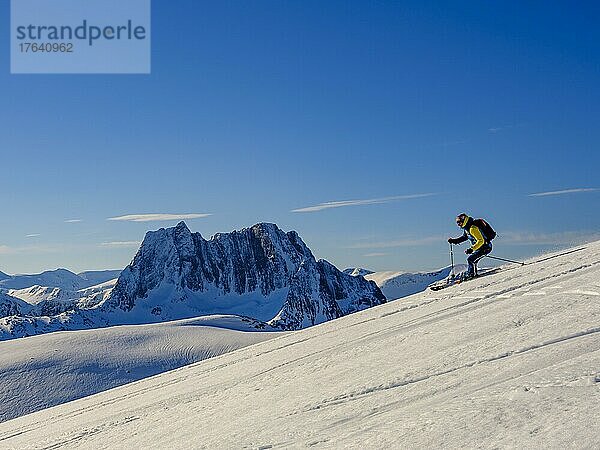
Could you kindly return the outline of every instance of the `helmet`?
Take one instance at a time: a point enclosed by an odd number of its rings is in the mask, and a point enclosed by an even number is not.
[[[463,213],[460,213],[456,218],[456,222],[457,226],[461,227],[461,228],[465,226],[467,221],[469,217],[467,214]]]

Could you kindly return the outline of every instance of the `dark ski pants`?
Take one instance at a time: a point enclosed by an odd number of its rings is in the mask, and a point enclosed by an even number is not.
[[[468,269],[467,276],[472,277],[477,275],[477,264],[479,261],[481,259],[492,251],[492,243],[485,243],[484,245],[470,255],[467,259],[468,265]]]

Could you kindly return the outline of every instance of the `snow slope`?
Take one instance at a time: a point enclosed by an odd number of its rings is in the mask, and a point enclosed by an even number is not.
[[[210,316],[152,325],[122,326],[85,331],[60,332],[9,341],[0,344],[0,422],[42,409],[99,392],[234,350],[282,334],[259,332],[247,321],[234,316]]]
[[[316,446],[326,448],[459,448],[463,447],[578,448],[600,448],[600,432],[600,241],[577,252],[527,266],[515,268],[436,292],[429,291],[382,305],[131,384],[0,424],[0,448],[281,448]]]

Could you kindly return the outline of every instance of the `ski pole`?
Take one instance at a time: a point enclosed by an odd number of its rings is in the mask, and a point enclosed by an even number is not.
[[[452,243],[449,243],[450,247],[451,265],[451,275],[454,275],[454,264],[453,251],[453,247]]]
[[[562,253],[550,256],[540,259],[536,260],[529,264],[536,263],[537,263],[545,261],[569,254],[579,251],[583,250],[587,247],[582,247],[580,248],[575,249],[567,251],[566,251]]]
[[[491,259],[493,259],[508,262],[522,265],[526,265],[526,263],[524,262],[516,261],[493,256],[488,255],[484,255],[487,257]]]

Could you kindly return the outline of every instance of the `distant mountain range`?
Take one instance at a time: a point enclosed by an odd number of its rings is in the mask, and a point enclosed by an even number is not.
[[[65,269],[58,269],[37,274],[25,275],[6,275],[0,282],[0,319],[9,316],[18,316],[10,320],[20,321],[19,317],[27,317],[31,318],[57,315],[80,308],[90,308],[100,303],[114,286],[120,271],[116,270],[100,271],[90,271],[77,274]]]
[[[363,268],[347,268],[343,272],[353,276],[362,276],[366,279],[376,283],[388,300],[398,299],[404,297],[423,291],[433,282],[446,278],[450,273],[452,267],[448,267],[430,272],[417,272],[383,271],[377,272]],[[454,265],[455,274],[466,270],[466,266],[462,265]]]
[[[120,270],[88,271],[77,274],[65,269],[56,269],[58,270],[46,271],[39,274],[23,275],[8,275],[0,272],[0,289],[22,289],[29,288],[33,286],[39,286],[57,288],[71,290],[79,290],[105,282],[118,277],[121,271]]]
[[[177,226],[148,233],[133,260],[120,274],[116,283],[105,282],[114,273],[87,272],[77,275],[63,269],[36,275],[14,276],[0,282],[4,298],[4,310],[10,313],[0,320],[0,340],[60,330],[82,329],[121,324],[151,323],[214,314],[232,314],[254,318],[258,327],[266,329],[295,330],[340,317],[347,314],[384,303],[386,298],[374,282],[343,273],[325,260],[317,260],[295,231],[283,232],[274,224],[260,223],[252,227],[229,233],[219,233],[207,241],[198,233],[192,233],[182,221]],[[104,284],[92,285],[104,279]]]

